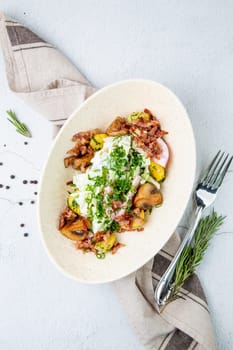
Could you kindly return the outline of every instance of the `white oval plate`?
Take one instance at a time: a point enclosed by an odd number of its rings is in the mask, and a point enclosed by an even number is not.
[[[146,80],[127,80],[111,85],[100,90],[85,101],[70,117],[54,141],[43,172],[39,194],[38,217],[43,242],[49,255],[58,268],[68,276],[82,282],[91,283],[102,283],[116,280],[131,273],[143,265],[157,253],[171,236],[180,220],[187,204],[192,189],[195,172],[196,158],[194,137],[190,121],[184,108],[180,101],[169,89],[158,83]],[[65,183],[73,178],[74,169],[64,169],[63,160],[66,152],[73,144],[70,140],[74,133],[95,128],[105,129],[115,116],[126,116],[133,111],[141,111],[145,108],[150,109],[158,118],[163,129],[170,133],[165,137],[171,152],[166,181],[162,185],[162,190],[164,202],[160,208],[154,209],[142,232],[123,233],[119,235],[119,240],[127,246],[122,248],[114,255],[108,253],[104,260],[97,259],[94,254],[85,254],[75,249],[74,243],[60,234],[57,228],[59,214],[66,205],[66,198]]]

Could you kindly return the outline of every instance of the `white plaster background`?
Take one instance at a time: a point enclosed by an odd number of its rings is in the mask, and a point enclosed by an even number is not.
[[[233,1],[216,1],[175,1],[59,0],[19,0],[0,0],[0,10],[28,25],[43,38],[60,48],[81,70],[96,87],[101,87],[122,79],[135,78],[154,79],[168,86],[181,98],[189,113],[196,137],[198,162],[197,175],[219,148],[233,152]],[[66,278],[52,265],[41,244],[36,221],[36,206],[29,202],[36,199],[37,184],[23,185],[22,180],[38,180],[52,140],[52,128],[46,120],[31,110],[8,89],[2,56],[0,56],[0,163],[0,184],[9,185],[10,189],[0,188],[0,348],[6,350],[80,350],[118,349],[125,350],[143,350],[134,335],[116,298],[109,285],[93,286],[82,285]],[[214,207],[228,218],[220,233],[214,239],[199,270],[199,274],[208,299],[219,350],[231,350],[233,345],[233,272],[233,217],[232,213],[233,179],[230,171]],[[5,109],[13,109],[30,127],[34,138],[27,140],[17,134],[6,120]],[[14,180],[10,179],[11,174],[17,175]],[[181,224],[187,225],[185,217]],[[17,204],[23,200],[23,207]],[[22,235],[28,231],[28,238]],[[20,223],[26,223],[22,229]]]

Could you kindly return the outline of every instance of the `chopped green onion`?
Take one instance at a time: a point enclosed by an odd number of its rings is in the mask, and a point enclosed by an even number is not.
[[[96,257],[99,259],[104,259],[105,257],[105,253],[96,253]]]

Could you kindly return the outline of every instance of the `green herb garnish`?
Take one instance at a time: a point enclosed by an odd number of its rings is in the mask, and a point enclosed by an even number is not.
[[[119,231],[120,227],[119,223],[117,221],[113,220],[110,224],[106,226],[106,230],[111,232],[115,232]]]
[[[119,230],[120,228],[119,224],[114,219],[115,215],[121,210],[129,212],[132,210],[132,201],[131,199],[137,189],[132,184],[136,176],[141,176],[145,171],[148,172],[146,162],[143,155],[136,150],[132,148],[132,140],[129,136],[124,144],[123,137],[119,136],[114,138],[113,146],[109,155],[108,161],[104,167],[88,174],[88,178],[89,182],[85,188],[86,193],[85,200],[87,204],[88,216],[93,224],[94,222],[99,225],[104,232],[114,232]],[[120,144],[121,140],[123,141],[123,145]]]
[[[105,257],[105,253],[96,253],[96,257],[99,259],[104,259]]]
[[[69,184],[70,187],[75,188],[77,186],[73,183]]]
[[[28,128],[24,123],[20,122],[15,113],[11,110],[7,110],[6,113],[8,114],[9,118],[7,118],[15,127],[17,132],[21,134],[26,137],[30,137],[32,136]]]
[[[196,267],[200,264],[209,245],[210,241],[213,236],[223,223],[225,218],[221,215],[217,215],[217,214],[214,210],[211,214],[202,219],[199,223],[195,232],[192,246],[185,247],[178,261],[175,272],[175,277],[172,286],[173,291],[169,300],[174,299],[186,280],[195,272]]]

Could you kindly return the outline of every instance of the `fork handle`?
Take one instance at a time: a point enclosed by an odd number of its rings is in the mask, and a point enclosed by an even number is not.
[[[173,278],[177,263],[183,250],[185,246],[190,244],[195,232],[197,226],[201,218],[202,214],[202,211],[205,209],[201,206],[198,206],[195,212],[194,217],[194,221],[188,232],[186,234],[175,255],[164,274],[163,275],[157,285],[155,292],[155,299],[159,307],[161,307],[165,305],[169,298],[172,292],[171,282]]]

